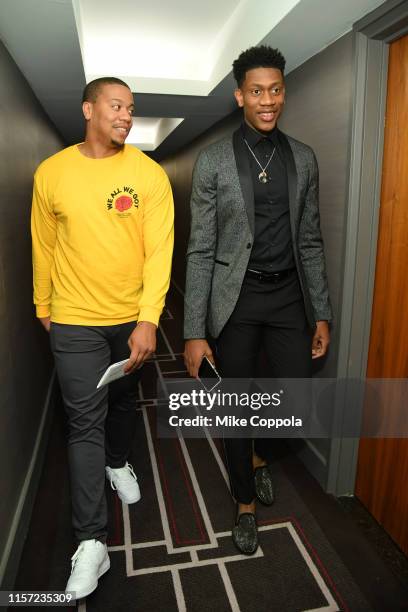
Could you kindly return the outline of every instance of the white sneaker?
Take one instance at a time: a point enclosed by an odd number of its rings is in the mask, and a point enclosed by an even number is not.
[[[98,584],[98,580],[110,567],[110,562],[107,550],[107,545],[97,540],[83,540],[78,547],[71,560],[72,564],[71,574],[66,586],[66,592],[74,592],[74,597],[78,600],[84,598],[95,590]]]
[[[136,476],[131,465],[127,461],[123,468],[111,468],[106,465],[106,473],[107,477],[110,481],[112,489],[117,491],[119,497],[125,504],[131,504],[140,500],[141,495]]]

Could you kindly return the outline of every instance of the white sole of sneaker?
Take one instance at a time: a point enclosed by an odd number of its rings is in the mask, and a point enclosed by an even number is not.
[[[107,555],[100,567],[98,574],[98,579],[105,573],[110,569],[110,559],[108,555]]]
[[[125,497],[118,494],[119,499],[124,503],[128,505],[138,502],[141,498],[141,496],[140,491],[138,495],[137,495],[133,498],[125,498]]]
[[[76,590],[74,600],[79,600],[84,598],[91,594],[97,587],[99,578],[104,574],[110,569],[110,560],[108,555],[102,563],[98,571],[98,580],[85,590],[77,592]]]

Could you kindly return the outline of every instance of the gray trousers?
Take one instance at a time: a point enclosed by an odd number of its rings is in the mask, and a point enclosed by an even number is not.
[[[127,343],[129,337],[135,327],[136,322],[110,326],[85,326],[51,323],[50,340],[64,404],[68,419],[68,457],[70,474],[73,527],[77,541],[92,539],[106,540],[107,530],[107,508],[105,494],[105,465],[116,468],[125,466],[134,434],[136,415],[137,385],[140,375],[138,371],[99,389],[95,387],[107,367],[112,363],[126,359],[130,353]]]

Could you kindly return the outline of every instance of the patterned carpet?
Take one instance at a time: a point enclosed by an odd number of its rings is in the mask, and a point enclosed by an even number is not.
[[[238,553],[231,542],[231,528],[234,516],[234,507],[230,497],[222,450],[218,440],[207,439],[158,439],[155,434],[156,393],[157,379],[186,376],[181,351],[181,297],[174,288],[169,295],[166,310],[162,318],[156,356],[145,366],[140,388],[137,434],[130,458],[141,486],[142,500],[131,506],[122,505],[107,485],[107,493],[110,513],[109,538],[111,569],[100,581],[97,591],[78,604],[79,611],[192,612],[316,612],[390,610],[403,610],[407,599],[402,590],[398,591],[384,568],[383,583],[386,605],[371,596],[366,581],[359,585],[343,555],[339,555],[297,488],[285,465],[294,465],[281,443],[279,457],[271,464],[276,490],[276,503],[270,508],[258,507],[260,546],[255,556],[246,557]],[[63,421],[60,414],[55,420],[45,463],[44,471],[16,587],[59,590],[64,588],[69,569],[69,557],[72,553],[69,496]],[[324,501],[331,508],[334,530],[346,527],[353,531],[353,525],[334,504]],[[370,571],[370,563],[378,569],[378,560],[360,559]],[[357,530],[353,536],[359,551]]]

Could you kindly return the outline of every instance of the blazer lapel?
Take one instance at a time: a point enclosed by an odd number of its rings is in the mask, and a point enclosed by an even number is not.
[[[296,167],[293,153],[287,138],[285,134],[279,130],[278,133],[279,137],[279,141],[286,163],[288,182],[289,204],[290,216],[290,220],[293,240],[296,241],[297,228],[296,218],[297,220],[297,188],[298,180]]]
[[[241,128],[240,128],[233,133],[233,148],[242,194],[245,205],[247,215],[250,229],[253,237],[255,232],[254,205],[254,197],[252,181],[248,156],[245,144],[243,138]]]

